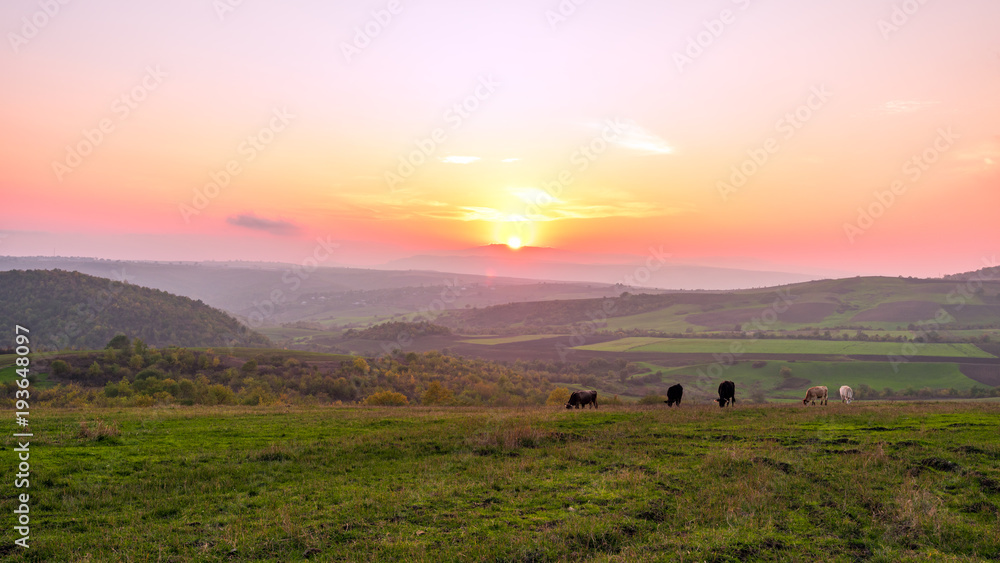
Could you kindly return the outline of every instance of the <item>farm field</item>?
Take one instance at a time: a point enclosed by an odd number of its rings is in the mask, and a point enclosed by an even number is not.
[[[917,390],[924,388],[936,389],[953,389],[964,392],[980,384],[961,373],[957,363],[902,363],[897,366],[898,372],[889,362],[793,362],[769,361],[764,368],[752,368],[752,362],[745,361],[726,367],[722,376],[737,383],[737,399],[746,399],[751,388],[758,384],[768,400],[781,399],[801,400],[807,388],[814,385],[823,385],[828,387],[831,399],[839,400],[838,389],[843,385],[849,385],[856,391],[862,383],[880,392],[887,387],[899,392],[906,388]],[[681,383],[685,386],[685,396],[697,392],[699,387],[706,387],[702,391],[706,402],[716,397],[716,384],[699,384],[699,374],[713,373],[709,364],[667,369],[657,367],[650,364],[643,364],[652,371],[663,372],[663,381],[668,384]],[[777,375],[782,367],[789,367],[793,377],[787,382]]]
[[[753,339],[715,339],[630,337],[612,341],[576,347],[580,350],[630,352],[695,353],[731,353],[734,346],[739,346],[740,353],[769,354],[865,355],[904,355],[903,343],[811,340]],[[907,349],[910,355],[970,358],[988,358],[995,357],[972,344],[962,343],[927,343],[913,345],[913,350]]]
[[[488,338],[476,338],[460,340],[462,343],[486,345],[494,345],[533,341],[557,337],[563,335],[555,334],[544,334],[542,335],[524,335],[504,337]]]
[[[17,552],[7,543],[4,556],[11,561],[330,561],[561,561],[991,561],[999,558],[1000,446],[996,440],[1000,403],[950,403],[835,404],[823,410],[785,407],[610,407],[584,411],[560,409],[188,408],[104,410],[50,410],[37,412],[32,454],[44,460],[31,468],[32,549]],[[9,515],[14,508],[11,495],[2,498],[0,508]],[[119,435],[94,433],[100,425],[121,430]],[[10,437],[3,437],[5,452],[15,447]]]

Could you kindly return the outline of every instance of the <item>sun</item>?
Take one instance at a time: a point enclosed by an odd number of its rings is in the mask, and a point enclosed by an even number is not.
[[[506,244],[510,248],[515,250],[522,247],[522,242],[520,237],[511,235],[508,239]]]

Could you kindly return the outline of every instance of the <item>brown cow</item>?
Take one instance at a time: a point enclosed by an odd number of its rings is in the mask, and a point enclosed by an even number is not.
[[[815,405],[817,400],[819,401],[821,405],[827,405],[828,389],[826,386],[815,386],[808,389],[806,396],[803,400],[803,404],[808,405],[811,400],[811,405]]]

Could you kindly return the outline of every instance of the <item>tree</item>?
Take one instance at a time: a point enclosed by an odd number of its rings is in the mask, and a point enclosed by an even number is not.
[[[140,370],[144,365],[144,359],[142,355],[138,354],[134,354],[129,361],[129,366],[134,370]]]
[[[105,347],[105,349],[113,349],[125,351],[131,350],[131,343],[129,338],[124,334],[119,333],[111,339]]]
[[[356,371],[360,373],[366,373],[370,370],[370,366],[364,358],[360,357],[355,357],[352,363],[352,368]]]
[[[438,381],[432,381],[428,386],[421,398],[421,403],[425,405],[445,405],[450,404],[453,400],[453,393],[446,387]]]
[[[550,392],[545,404],[549,406],[557,406],[566,404],[571,396],[571,392],[566,387],[557,387]]]
[[[50,366],[51,374],[56,377],[59,377],[67,375],[71,373],[72,369],[68,363],[62,360],[54,360]]]
[[[88,377],[93,378],[97,378],[103,375],[103,371],[101,367],[96,360],[91,365],[88,370]]]
[[[779,371],[779,376],[783,378],[784,379],[788,379],[792,377],[793,376],[792,371],[788,366],[783,366]]]
[[[144,341],[140,338],[136,338],[133,342],[133,351],[135,355],[145,356],[148,351],[148,347]]]

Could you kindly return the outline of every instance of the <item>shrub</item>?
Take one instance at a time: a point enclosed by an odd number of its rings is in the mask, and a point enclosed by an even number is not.
[[[572,393],[566,387],[557,387],[550,392],[545,404],[549,406],[558,406],[567,403]]]
[[[404,406],[408,405],[408,400],[406,396],[401,393],[390,391],[378,391],[367,397],[362,402],[362,404],[372,406]]]
[[[54,360],[50,366],[51,374],[56,377],[60,377],[65,376],[71,373],[72,369],[68,363],[62,360]]]

